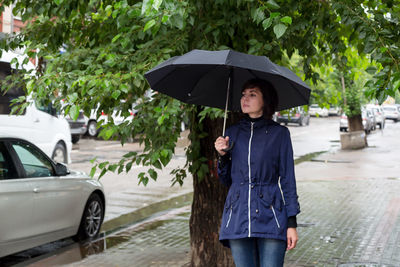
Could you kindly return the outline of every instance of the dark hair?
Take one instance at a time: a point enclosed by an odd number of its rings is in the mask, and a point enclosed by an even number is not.
[[[261,79],[252,79],[245,82],[245,83],[242,88],[242,93],[245,89],[254,88],[259,88],[262,94],[264,103],[263,116],[268,119],[272,119],[272,117],[276,110],[279,102],[278,98],[277,93],[272,84],[269,82],[265,80]]]

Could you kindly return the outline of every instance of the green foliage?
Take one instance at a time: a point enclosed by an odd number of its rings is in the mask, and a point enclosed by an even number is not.
[[[180,55],[195,48],[212,50],[231,49],[257,55],[265,55],[275,62],[292,68],[303,78],[315,86],[314,100],[321,103],[338,103],[342,97],[338,81],[342,69],[336,66],[351,64],[352,58],[345,54],[348,46],[353,46],[364,59],[366,54],[376,62],[376,70],[366,65],[367,73],[375,73],[373,78],[358,77],[355,71],[347,77],[346,84],[354,81],[357,88],[366,87],[361,90],[369,98],[385,99],[388,94],[394,96],[400,85],[399,58],[399,1],[320,1],[274,0],[263,1],[243,0],[213,0],[193,1],[156,0],[130,1],[93,0],[87,1],[65,0],[46,1],[42,0],[4,0],[0,8],[15,3],[14,14],[20,13],[27,25],[20,35],[8,35],[0,41],[0,47],[7,50],[20,48],[30,57],[39,59],[38,68],[34,71],[22,70],[4,81],[1,87],[7,89],[17,86],[25,89],[26,93],[47,103],[51,101],[74,117],[82,110],[88,117],[93,108],[99,119],[101,112],[109,115],[107,124],[101,134],[103,138],[120,138],[122,144],[131,138],[137,138],[144,148],[142,153],[129,152],[117,163],[102,163],[95,161],[91,176],[99,169],[101,177],[107,171],[129,172],[134,164],[147,166],[149,171],[139,175],[139,183],[147,184],[150,179],[156,179],[156,170],[168,164],[172,157],[179,134],[182,120],[190,121],[190,146],[187,150],[187,163],[185,167],[174,170],[174,183],[182,184],[187,170],[201,178],[209,173],[207,161],[201,153],[200,141],[208,134],[202,124],[205,117],[218,118],[223,112],[208,108],[199,108],[184,104],[160,94],[153,94],[151,99],[146,93],[149,88],[144,78],[144,73],[161,62],[173,56]],[[114,125],[111,115],[116,107],[120,110],[123,117],[129,117],[132,104],[137,104],[138,116],[130,122]],[[24,106],[25,97],[15,100]],[[60,99],[65,99],[66,106],[61,107]],[[298,58],[296,63],[292,62],[294,54]]]

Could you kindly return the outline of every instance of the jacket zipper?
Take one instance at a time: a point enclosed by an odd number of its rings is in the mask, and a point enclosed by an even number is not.
[[[226,226],[227,229],[228,227],[231,219],[232,213],[232,208],[233,210],[232,206],[231,204],[230,211],[228,219]]]
[[[271,207],[275,220],[278,227],[279,229],[280,227],[280,225],[277,218],[274,207],[271,205]]]
[[[248,237],[251,237],[251,205],[250,207],[251,199],[251,170],[250,159],[251,147],[251,143],[253,135],[253,126],[254,122],[251,122],[251,133],[249,141],[248,159],[249,177],[249,186],[248,205]]]

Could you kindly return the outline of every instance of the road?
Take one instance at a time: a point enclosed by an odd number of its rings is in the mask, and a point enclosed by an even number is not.
[[[108,172],[101,180],[104,185],[107,199],[106,220],[113,223],[120,215],[129,213],[152,203],[190,192],[192,188],[191,178],[187,179],[183,187],[170,187],[170,179],[169,172],[177,166],[183,166],[185,160],[183,147],[185,143],[184,140],[180,140],[180,145],[176,148],[176,153],[170,165],[165,171],[159,173],[158,182],[150,181],[146,188],[138,184],[136,177],[138,173],[147,169],[142,166],[135,166],[129,174],[118,175]],[[292,140],[295,158],[299,158],[305,155],[315,152],[328,151],[333,153],[340,148],[339,117],[330,117],[328,118],[311,118],[310,125],[303,127],[289,124]],[[90,172],[91,166],[90,160],[95,156],[100,161],[118,161],[123,154],[129,151],[141,151],[137,143],[129,143],[122,146],[116,141],[103,141],[91,139],[82,139],[74,148],[72,154],[72,163],[69,168]],[[104,245],[92,244],[79,245],[68,239],[56,242],[49,245],[43,246],[21,253],[16,254],[1,260],[5,267],[16,263],[25,264],[36,262],[31,257],[56,254],[60,251],[68,248],[72,255],[77,255],[76,260],[87,255],[104,249]],[[385,133],[400,132],[400,124],[388,122],[385,131],[377,130],[371,133],[368,138],[373,145],[376,140],[384,139]],[[301,179],[307,179],[307,173],[297,173]],[[74,262],[74,257],[70,258],[65,263]],[[111,229],[113,224],[106,225]],[[387,144],[388,150],[391,144]],[[59,263],[64,261],[60,258]]]

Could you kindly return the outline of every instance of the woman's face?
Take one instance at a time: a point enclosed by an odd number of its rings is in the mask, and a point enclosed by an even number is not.
[[[252,118],[257,118],[263,115],[263,106],[264,108],[263,96],[259,88],[257,87],[253,87],[255,88],[248,88],[244,90],[243,89],[241,100],[241,108],[243,113],[247,114]]]

